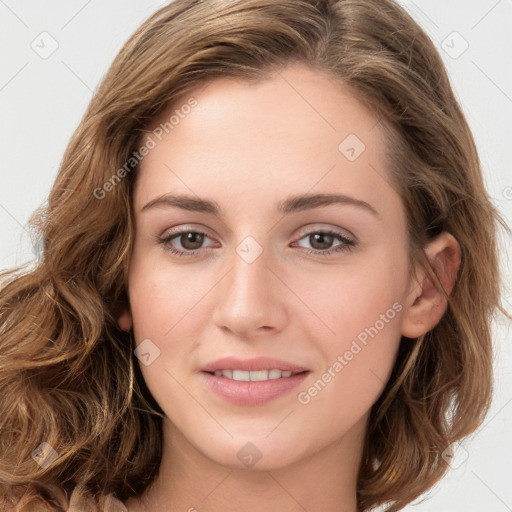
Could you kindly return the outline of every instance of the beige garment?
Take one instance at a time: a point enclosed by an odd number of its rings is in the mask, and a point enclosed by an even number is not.
[[[67,512],[128,512],[126,506],[112,495],[103,496],[97,500],[90,495],[89,493],[85,492],[79,488],[76,488],[71,495]]]

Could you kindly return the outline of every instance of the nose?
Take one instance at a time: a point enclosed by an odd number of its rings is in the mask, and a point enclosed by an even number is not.
[[[222,330],[230,332],[238,337],[247,338],[282,330],[287,320],[284,298],[290,293],[279,277],[279,271],[276,265],[271,265],[264,250],[253,262],[242,253],[234,252],[230,263],[232,263],[229,271],[216,288],[217,297],[213,318],[215,325]]]

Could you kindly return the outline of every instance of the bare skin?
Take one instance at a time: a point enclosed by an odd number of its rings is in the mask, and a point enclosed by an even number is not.
[[[142,496],[125,502],[130,512],[159,511],[219,512],[246,510],[357,512],[356,485],[368,415],[390,375],[402,336],[415,338],[436,326],[446,309],[446,301],[421,266],[414,264],[414,278],[410,278],[405,214],[401,198],[391,184],[385,164],[386,144],[376,117],[346,91],[325,76],[300,65],[294,65],[257,85],[233,79],[217,79],[189,94],[199,105],[176,125],[142,161],[134,193],[136,237],[129,273],[130,308],[118,320],[123,329],[133,328],[137,345],[147,339],[161,352],[148,366],[140,364],[146,383],[165,414],[162,463],[155,482]],[[211,392],[201,377],[202,366],[228,354],[245,359],[264,355],[307,367],[308,373],[300,386],[265,404],[236,405]],[[425,249],[448,292],[451,288],[460,259],[460,248],[452,236],[444,232]],[[224,216],[161,204],[143,209],[150,201],[169,193],[216,201]],[[337,193],[352,199],[337,203],[282,213],[276,206],[293,195]],[[259,460],[249,466],[240,455],[248,452]],[[315,392],[310,390],[321,377],[326,385]],[[172,254],[170,249],[192,253],[191,257]],[[328,229],[337,233],[319,238]],[[154,124],[170,117],[171,110]],[[188,237],[187,232],[206,234]]]

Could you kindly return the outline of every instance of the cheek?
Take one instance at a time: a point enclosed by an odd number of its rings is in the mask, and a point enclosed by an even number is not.
[[[363,314],[356,308],[344,312],[351,319],[337,324],[337,341],[322,345],[324,365],[298,392],[297,399],[307,412],[307,416],[314,424],[310,427],[321,429],[328,424],[337,435],[347,431],[368,413],[381,394],[389,378],[393,368],[401,338],[399,321],[401,308],[398,302],[388,305],[385,300],[386,307],[373,307],[373,311],[369,309]]]
[[[340,272],[322,289],[315,287],[309,291],[308,297],[332,332],[316,336],[316,344],[323,354],[322,361],[324,365],[308,386],[301,389],[303,394],[298,396],[299,402],[327,421],[331,421],[342,429],[347,428],[365,414],[378,398],[387,383],[394,364],[401,337],[402,292],[406,285],[407,259],[403,254],[390,254],[388,258],[381,256],[380,261],[352,268],[350,272]]]
[[[382,252],[362,258],[349,265],[341,266],[335,270],[331,269],[323,275],[300,277],[296,281],[295,292],[306,299],[307,303],[314,315],[309,315],[308,319],[317,333],[316,338],[323,340],[321,344],[332,356],[332,352],[340,350],[349,345],[351,340],[359,337],[364,341],[366,329],[376,327],[382,339],[395,339],[399,334],[399,315],[402,308],[403,292],[407,284],[407,256],[398,251],[388,250],[389,254]]]
[[[159,340],[164,340],[173,336],[174,332],[179,331],[189,317],[198,314],[194,311],[205,292],[204,280],[194,278],[194,274],[175,265],[165,264],[162,257],[157,254],[150,254],[139,256],[135,251],[129,278],[130,303],[133,320],[135,336],[137,340],[152,336]]]
[[[129,278],[129,295],[135,339],[138,345],[149,339],[152,343],[147,345],[157,357],[151,358],[151,364],[147,365],[141,364],[142,373],[151,392],[159,402],[168,393],[180,392],[179,387],[170,375],[179,378],[179,374],[190,368],[190,362],[195,350],[201,339],[201,332],[205,324],[203,301],[208,288],[204,277],[175,265],[166,264],[160,256],[149,254],[139,255],[134,252]]]

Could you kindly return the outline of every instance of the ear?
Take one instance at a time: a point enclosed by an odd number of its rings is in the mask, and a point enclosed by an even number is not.
[[[430,269],[426,269],[424,265],[418,263],[415,272],[415,278],[412,283],[406,300],[405,309],[402,319],[402,335],[409,338],[416,338],[431,330],[439,323],[447,308],[447,299],[444,290],[448,296],[453,289],[461,260],[461,253],[459,243],[449,232],[442,232],[424,248],[425,255],[442,285],[442,288]]]
[[[128,332],[129,332],[132,326],[132,319],[130,309],[125,307],[118,318],[118,324],[121,330]]]

